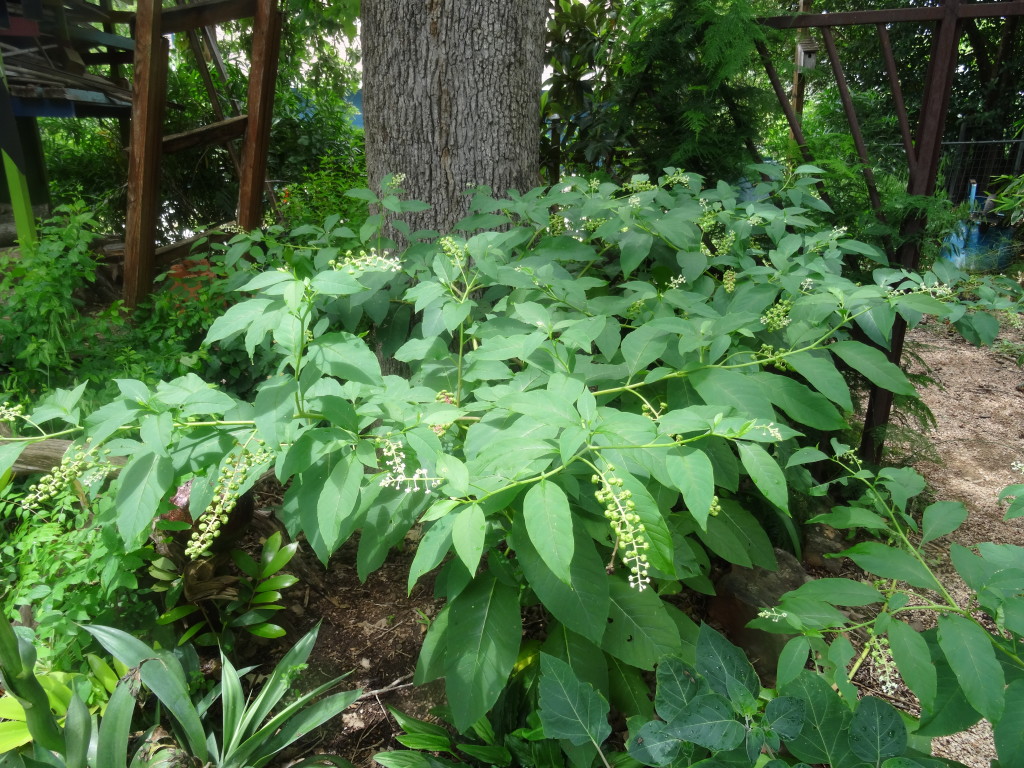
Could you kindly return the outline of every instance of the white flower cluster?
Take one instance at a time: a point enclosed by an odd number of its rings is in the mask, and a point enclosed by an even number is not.
[[[615,551],[621,550],[621,560],[629,570],[628,580],[631,587],[641,592],[651,583],[648,573],[648,560],[646,552],[650,545],[644,536],[645,528],[635,510],[635,503],[631,498],[631,492],[622,488],[623,479],[612,476],[607,477],[603,474],[595,474],[592,478],[592,482],[599,486],[595,494],[596,499],[605,507],[604,517],[609,520],[615,542]],[[614,467],[609,465],[608,472],[614,472]]]
[[[878,682],[882,693],[891,696],[899,691],[900,676],[893,658],[887,638],[874,634],[870,639],[870,656],[875,678]]]
[[[380,486],[386,488],[404,489],[405,494],[420,491],[428,494],[441,483],[441,478],[429,478],[427,470],[422,468],[415,470],[412,475],[406,475],[406,455],[400,442],[393,441],[385,438],[381,442],[381,453],[385,460],[387,470],[380,482]]]
[[[337,271],[343,271],[348,274],[353,275],[365,272],[401,272],[401,260],[396,256],[391,256],[387,250],[378,251],[372,247],[369,252],[361,250],[357,254],[348,249],[342,259],[328,261],[328,267]]]
[[[781,432],[773,421],[766,424],[758,424],[754,427],[760,430],[773,439],[780,442],[783,438]]]
[[[685,275],[678,275],[670,280],[668,284],[668,289],[676,289],[680,288],[685,285],[687,281]]]
[[[772,608],[770,609],[763,609],[758,614],[759,618],[768,619],[777,624],[779,621],[788,617],[788,613],[784,611],[781,611],[776,608]]]

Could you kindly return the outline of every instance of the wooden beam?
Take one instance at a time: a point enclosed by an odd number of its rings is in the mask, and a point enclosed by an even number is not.
[[[183,32],[201,27],[221,24],[225,22],[255,16],[257,0],[208,0],[185,6],[178,6],[164,10],[162,14],[162,27],[164,34]]]
[[[869,24],[883,24],[903,22],[925,23],[938,21],[946,18],[945,6],[929,6],[925,7],[856,11],[819,14],[797,14],[786,16],[779,16],[761,19],[760,24],[779,29],[791,29],[805,27],[817,28]],[[992,18],[1024,15],[1024,0],[1007,0],[1006,2],[972,3],[959,6],[958,18]]]
[[[248,105],[249,117],[243,147],[237,221],[242,230],[256,229],[262,222],[262,196],[265,177],[276,80],[282,18],[276,0],[258,0],[253,26]]]
[[[128,173],[124,284],[124,301],[127,306],[134,307],[150,290],[152,285],[156,227],[159,198],[159,175],[163,111],[166,87],[166,71],[168,55],[168,42],[162,37],[159,0],[139,0],[136,25],[135,87],[134,91]]]
[[[162,141],[163,152],[167,154],[174,153],[198,146],[221,143],[240,137],[245,131],[249,116],[241,115],[226,119],[184,132],[165,136]]]

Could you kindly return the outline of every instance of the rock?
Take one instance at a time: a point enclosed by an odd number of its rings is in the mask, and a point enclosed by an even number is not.
[[[841,567],[841,560],[837,558],[826,557],[826,555],[836,554],[849,548],[850,543],[846,541],[842,532],[829,526],[821,524],[805,525],[804,532],[804,544],[803,555],[804,563],[810,567],[823,568],[833,573],[838,572]]]
[[[778,659],[783,647],[794,635],[775,634],[747,627],[760,611],[777,605],[781,596],[811,580],[800,563],[791,553],[776,548],[777,570],[773,571],[758,567],[750,568],[734,566],[716,582],[716,596],[709,601],[709,618],[723,629],[731,641],[743,649],[751,660],[763,682],[769,686],[774,684]]]

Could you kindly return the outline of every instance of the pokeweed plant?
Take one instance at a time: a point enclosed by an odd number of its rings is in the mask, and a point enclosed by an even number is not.
[[[804,453],[805,458],[832,462],[842,471],[834,482],[854,488],[853,498],[810,520],[845,530],[864,529],[887,541],[862,541],[843,552],[868,574],[868,580],[829,578],[812,581],[787,594],[751,625],[764,630],[799,634],[786,645],[779,662],[778,683],[783,688],[806,673],[803,667],[812,660],[826,683],[835,686],[847,704],[828,719],[835,731],[847,729],[857,693],[850,680],[865,663],[874,663],[884,694],[896,693],[900,680],[919,698],[921,716],[909,719],[916,735],[929,739],[965,730],[983,718],[992,723],[1000,766],[1024,765],[1020,746],[1024,692],[1024,547],[982,542],[970,548],[953,542],[948,549],[949,561],[969,590],[967,603],[957,602],[925,547],[956,531],[968,516],[962,502],[939,501],[926,506],[919,515],[911,514],[910,501],[925,489],[925,479],[911,468],[866,469],[847,446],[832,441],[832,455]],[[1006,519],[1024,517],[1023,485],[1010,485],[1000,496],[1011,500]],[[935,617],[929,629],[918,631],[911,619],[923,615]],[[865,638],[857,651],[851,638]],[[830,482],[813,490],[824,494]]]
[[[120,397],[84,416],[67,393],[46,414],[68,424],[58,431],[38,431],[39,415],[15,416],[15,435],[0,442],[0,472],[14,460],[25,443],[51,436],[82,436],[129,461],[104,492],[115,498],[110,519],[129,548],[147,536],[160,505],[188,479],[203,536],[214,536],[233,502],[270,466],[287,488],[279,514],[291,534],[303,534],[323,562],[358,529],[357,572],[365,579],[416,524],[423,528],[407,584],[436,571],[436,592],[447,601],[426,634],[415,680],[445,678],[455,726],[467,730],[495,703],[520,655],[523,606],[540,604],[548,620],[545,651],[579,669],[597,658],[597,684],[623,713],[640,714],[647,699],[642,670],[696,642],[699,628],[670,602],[683,585],[708,593],[711,556],[744,566],[776,564],[769,529],[799,546],[799,524],[791,515],[790,496],[816,486],[807,462],[826,435],[845,431],[853,405],[850,376],[910,397],[915,389],[882,352],[898,314],[914,324],[927,312],[987,336],[986,315],[952,296],[959,273],[942,263],[923,276],[879,265],[868,285],[844,277],[844,258],[884,262],[878,250],[819,223],[828,208],[814,195],[815,169],[806,165],[789,174],[767,165],[758,169],[774,180],[760,184],[746,201],[727,183],[704,189],[698,176],[674,171],[656,183],[639,176],[624,187],[582,179],[498,201],[479,190],[455,236],[409,232],[400,215],[423,205],[402,200],[393,179],[380,196],[364,189],[349,193],[378,207],[355,232],[334,218],[277,243],[273,232],[237,236],[225,256],[239,259],[250,249],[259,269],[242,288],[247,296],[214,322],[206,341],[276,356],[277,370],[244,402],[191,375],[152,386],[119,379]],[[1012,307],[996,282],[974,293],[976,306]],[[385,214],[410,246],[400,253],[384,233]]]

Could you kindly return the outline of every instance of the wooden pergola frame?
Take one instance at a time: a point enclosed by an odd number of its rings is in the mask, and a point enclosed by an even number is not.
[[[1000,2],[963,3],[959,0],[944,0],[939,6],[780,16],[760,20],[763,25],[777,29],[817,29],[822,36],[863,172],[871,203],[876,213],[881,211],[881,202],[870,166],[870,160],[856,111],[834,40],[833,27],[875,25],[878,34],[883,61],[890,85],[909,172],[908,193],[917,196],[931,196],[935,191],[945,124],[957,65],[959,40],[963,31],[963,20],[971,19],[1024,16],[1024,0],[1007,0]],[[907,111],[887,26],[896,23],[934,24],[921,111],[914,131]],[[881,463],[883,429],[889,424],[894,393],[873,385],[870,392],[861,446],[861,456],[873,464]],[[892,267],[914,270],[919,266],[921,251],[919,237],[927,223],[926,213],[910,214],[901,224],[902,244],[897,252],[888,247]],[[758,50],[793,135],[805,160],[812,161],[797,115],[763,44],[759,42]],[[896,315],[890,348],[885,351],[890,361],[898,365],[902,357],[907,326],[903,317]]]
[[[124,254],[124,302],[133,307],[151,290],[157,260],[156,227],[159,210],[159,176],[161,155],[198,145],[223,142],[242,137],[241,152],[233,155],[239,175],[237,226],[249,230],[261,225],[262,205],[282,21],[276,0],[213,0],[162,10],[159,0],[139,0],[135,24],[135,71],[128,173],[128,198]],[[210,91],[218,121],[183,134],[163,137],[162,126],[165,103],[168,44],[165,35],[186,32],[197,49],[195,34],[198,29],[252,16],[253,20],[247,114],[225,118],[217,101],[208,69],[204,81]],[[165,262],[187,251],[188,241],[160,249]]]

